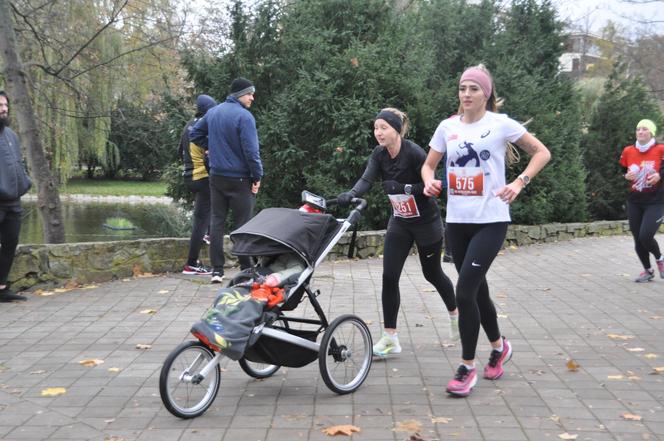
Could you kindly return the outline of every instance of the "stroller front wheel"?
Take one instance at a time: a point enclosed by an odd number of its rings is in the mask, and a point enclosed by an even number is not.
[[[165,406],[173,415],[185,419],[193,418],[202,415],[210,406],[216,397],[220,384],[220,370],[218,362],[205,377],[201,372],[215,357],[215,353],[199,341],[189,341],[181,344],[169,354],[162,368],[159,381],[159,386],[161,398]]]
[[[353,392],[360,387],[368,375],[372,361],[372,339],[368,328],[362,319],[354,315],[347,314],[336,318],[325,331],[320,345],[319,356],[319,366],[322,378],[329,389],[338,394],[345,394]]]

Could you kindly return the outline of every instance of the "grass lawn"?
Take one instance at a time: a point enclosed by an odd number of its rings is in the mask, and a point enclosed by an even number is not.
[[[115,180],[93,179],[94,180],[74,178],[66,184],[59,187],[62,194],[85,194],[96,195],[129,196],[133,195],[142,196],[155,196],[159,197],[164,196],[167,188],[167,184],[161,181],[151,182],[128,180]]]

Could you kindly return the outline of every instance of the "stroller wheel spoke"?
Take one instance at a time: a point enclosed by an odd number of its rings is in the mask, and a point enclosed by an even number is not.
[[[334,320],[326,330],[323,337],[319,354],[319,365],[324,382],[333,391],[340,394],[350,393],[357,389],[365,380],[370,369],[372,358],[372,343],[370,334],[364,322],[355,315],[343,315]]]
[[[210,362],[214,362],[215,354],[202,343],[190,341],[182,344],[175,349],[166,360],[162,369],[159,382],[161,398],[167,409],[173,414],[181,418],[192,418],[200,415],[206,411],[215,399],[220,383],[220,370],[217,364],[210,369],[206,376],[202,377],[202,372]]]

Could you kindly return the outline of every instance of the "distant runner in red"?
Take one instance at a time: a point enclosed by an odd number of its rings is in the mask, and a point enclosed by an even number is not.
[[[638,283],[650,282],[654,277],[654,270],[651,266],[650,253],[655,257],[660,277],[664,279],[664,258],[654,237],[664,219],[664,185],[661,178],[664,166],[664,144],[658,144],[655,139],[657,128],[653,121],[644,118],[636,126],[636,144],[625,147],[620,158],[620,164],[627,169],[624,178],[629,181],[630,191],[627,200],[627,211],[630,229],[634,238],[636,253],[644,269],[634,281]]]
[[[443,226],[439,208],[435,199],[423,194],[424,185],[419,171],[427,155],[420,146],[405,138],[409,125],[406,114],[394,108],[385,108],[376,115],[374,125],[374,135],[379,145],[374,148],[362,177],[357,181],[351,190],[338,196],[339,206],[348,205],[353,197],[359,197],[368,191],[376,180],[382,180],[382,186],[392,205],[392,214],[388,223],[384,246],[382,300],[384,323],[383,336],[373,348],[373,354],[382,358],[402,351],[397,334],[397,317],[400,305],[399,281],[405,261],[413,244],[417,245],[418,253],[424,277],[434,286],[445,303],[450,319],[450,339],[458,339],[458,318],[453,285],[441,268],[441,258],[443,239]]]

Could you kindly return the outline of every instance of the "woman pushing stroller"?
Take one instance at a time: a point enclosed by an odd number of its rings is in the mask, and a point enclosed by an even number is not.
[[[452,283],[441,268],[441,256],[443,240],[443,226],[439,208],[435,199],[424,195],[424,185],[420,171],[427,155],[420,146],[405,138],[409,125],[406,114],[398,109],[384,108],[376,115],[374,123],[374,135],[378,143],[371,154],[363,174],[350,191],[342,193],[336,198],[340,206],[348,205],[352,198],[361,196],[368,191],[376,180],[382,180],[382,186],[392,205],[392,214],[388,222],[384,245],[382,299],[384,330],[382,337],[373,347],[374,355],[384,357],[390,354],[398,354],[402,351],[397,334],[397,317],[400,305],[399,279],[406,259],[413,244],[417,245],[418,253],[424,277],[435,287],[444,302],[450,316],[450,338],[458,339],[458,315]]]

